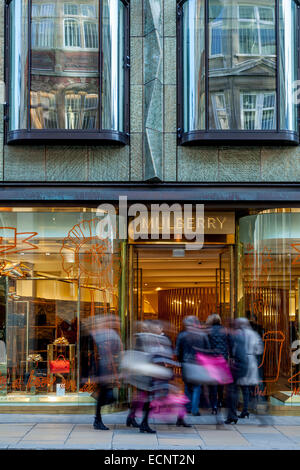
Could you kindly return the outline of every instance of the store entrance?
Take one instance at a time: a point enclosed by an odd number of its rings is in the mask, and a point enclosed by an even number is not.
[[[223,245],[206,245],[200,250],[186,250],[184,245],[180,246],[162,245],[145,245],[130,246],[133,269],[131,296],[131,303],[132,321],[138,321],[149,319],[160,319],[170,326],[173,337],[181,330],[183,318],[187,315],[196,315],[203,324],[211,313],[219,313],[224,323],[234,316],[234,265],[233,246]]]

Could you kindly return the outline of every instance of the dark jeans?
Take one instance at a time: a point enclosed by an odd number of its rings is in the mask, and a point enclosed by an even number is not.
[[[238,388],[237,384],[234,382],[230,384],[229,383],[227,390],[227,406],[228,410],[227,419],[237,419],[237,404],[238,392]]]
[[[218,407],[218,403],[223,403],[223,400],[224,386],[220,385],[214,385],[209,387],[209,394],[211,406],[212,408],[216,408]]]
[[[185,394],[190,401],[191,402],[187,403],[186,408],[188,412],[192,412],[192,414],[196,414],[199,410],[201,391],[201,385],[197,385],[187,384],[185,382]]]
[[[245,385],[241,385],[240,387],[241,387],[243,398],[243,409],[242,411],[246,412],[248,411],[250,395],[250,387]]]

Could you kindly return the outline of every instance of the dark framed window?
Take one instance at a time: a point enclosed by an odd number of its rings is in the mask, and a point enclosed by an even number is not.
[[[299,40],[299,9],[298,2],[293,0],[181,0],[178,3],[178,58],[178,139],[180,144],[237,143],[289,144],[294,145],[299,144],[298,100],[299,76],[298,50]]]
[[[7,0],[6,9],[6,76],[7,92],[5,124],[6,143],[45,142],[79,141],[118,143],[127,144],[129,140],[129,0],[50,0],[46,2],[42,0]]]

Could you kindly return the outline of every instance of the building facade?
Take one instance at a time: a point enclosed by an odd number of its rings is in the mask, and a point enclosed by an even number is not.
[[[297,99],[299,42],[298,2],[291,0],[181,0],[72,0],[1,0],[0,73],[5,86],[4,105],[0,107],[1,131],[0,322],[1,410],[30,410],[86,412],[93,407],[92,384],[87,381],[83,363],[93,353],[84,336],[85,325],[94,315],[119,314],[124,347],[130,347],[134,322],[146,318],[160,318],[170,324],[173,339],[180,329],[184,315],[195,314],[204,322],[209,314],[218,311],[225,323],[237,316],[248,316],[263,327],[265,349],[261,365],[265,377],[259,392],[268,394],[272,407],[281,412],[297,413],[300,262],[300,161]],[[170,234],[164,238],[159,224],[154,238],[148,236],[151,205],[164,204],[193,205],[189,219],[171,219]],[[187,224],[204,231],[203,248],[189,249],[181,232]],[[127,233],[135,213],[133,204],[143,204],[148,211],[141,220],[139,240]],[[103,240],[96,231],[114,206],[117,226]],[[55,374],[49,364],[61,354],[69,362],[66,374]],[[121,404],[127,390],[118,390]],[[195,211],[197,204],[205,209],[200,215]],[[121,196],[128,209],[124,216]]]

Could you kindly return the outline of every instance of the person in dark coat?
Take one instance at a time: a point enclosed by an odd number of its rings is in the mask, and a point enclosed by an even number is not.
[[[195,357],[197,352],[204,352],[210,349],[209,342],[207,336],[201,328],[198,318],[194,316],[186,316],[183,321],[184,330],[178,334],[176,342],[176,355],[180,364],[195,362]],[[201,392],[201,385],[190,384],[185,382],[184,385],[185,394],[190,401],[186,407],[188,412],[190,412],[195,416],[200,416],[199,408]]]
[[[159,379],[146,374],[144,375],[132,376],[127,378],[128,382],[136,387],[140,398],[133,401],[126,422],[127,426],[139,427],[141,433],[155,433],[156,431],[150,428],[148,421],[151,408],[151,400],[166,396],[169,390],[169,382],[167,378]],[[167,364],[176,365],[172,359],[173,355],[172,345],[170,340],[163,332],[159,321],[142,321],[141,331],[135,334],[135,350],[148,354],[151,359],[151,364],[159,365],[162,369],[166,369]],[[142,405],[143,413],[142,421],[140,425],[135,421],[136,413],[140,405],[141,400],[143,401]],[[166,376],[170,379],[172,375],[170,368]],[[151,374],[151,370],[147,373]]]
[[[98,384],[98,393],[94,423],[93,425],[96,430],[109,430],[102,421],[101,410],[102,406],[110,404],[114,401],[113,389],[118,380],[118,363],[122,349],[122,345],[118,331],[119,331],[119,319],[112,315],[102,316],[104,315],[98,315],[91,318],[91,335],[97,350],[97,376],[95,380]]]
[[[226,361],[228,361],[229,353],[229,342],[227,333],[225,329],[221,324],[221,320],[220,316],[216,314],[213,314],[208,317],[206,322],[207,328],[207,332],[211,350],[215,353],[214,354],[223,356]],[[223,400],[224,386],[220,385],[211,385],[209,389],[210,400],[212,409],[212,414],[217,414],[218,406],[220,409],[223,405]]]
[[[239,327],[238,322],[234,321],[232,326],[233,327],[229,335],[229,348],[230,368],[233,379],[232,383],[228,385],[227,392],[227,404],[228,412],[225,424],[234,424],[238,421],[237,412],[238,386],[238,381],[247,374],[248,368],[248,360],[245,348],[245,340],[243,332]]]

